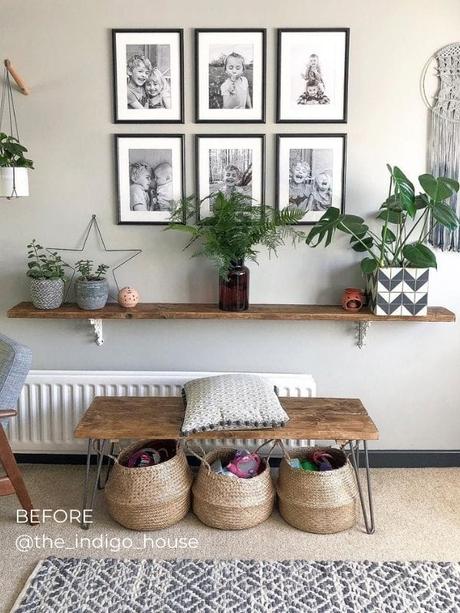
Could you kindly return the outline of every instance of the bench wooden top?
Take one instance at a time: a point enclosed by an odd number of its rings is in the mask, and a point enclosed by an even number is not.
[[[279,400],[291,419],[285,427],[256,430],[231,430],[194,433],[188,437],[196,439],[221,439],[226,438],[255,439],[267,439],[276,438],[296,440],[300,439],[333,440],[375,440],[379,438],[378,430],[359,399],[319,398],[296,397],[292,398],[283,397]],[[96,397],[81,419],[75,430],[75,437],[80,438],[105,439],[144,439],[174,439],[185,438],[179,433],[184,414],[184,405],[181,397]]]

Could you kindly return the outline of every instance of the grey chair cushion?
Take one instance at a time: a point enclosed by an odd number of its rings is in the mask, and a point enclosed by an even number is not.
[[[182,389],[186,406],[185,416],[182,426],[182,432],[185,436],[198,431],[258,429],[283,426],[289,418],[280,403],[272,385],[260,377],[254,375],[238,374],[227,374],[197,379],[187,382]]]
[[[14,341],[6,336],[0,334],[0,409],[11,409],[15,408],[22,388],[32,363],[32,353],[30,348]]]

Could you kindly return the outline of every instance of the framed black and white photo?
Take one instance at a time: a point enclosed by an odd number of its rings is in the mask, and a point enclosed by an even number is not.
[[[304,216],[299,223],[309,225],[316,223],[331,205],[344,211],[346,151],[346,134],[293,134],[291,135],[277,135],[276,167],[277,165],[276,204],[278,209],[290,208],[304,212]]]
[[[200,217],[209,216],[213,203],[213,194],[220,192],[228,196],[234,191],[253,199],[254,204],[262,204],[264,197],[264,168],[265,164],[264,135],[198,135],[196,139],[196,190],[202,203],[200,210]]]
[[[130,135],[115,135],[119,205],[118,218],[118,224],[165,224],[169,222],[174,205],[184,197],[184,135]]]
[[[225,123],[230,122],[265,122],[266,29],[199,29],[195,31],[196,109],[196,121]]]
[[[349,51],[349,28],[331,28],[327,29],[278,29],[277,115],[277,122],[310,123],[345,123],[347,118],[348,61]]]
[[[179,29],[170,30],[112,30],[114,82],[114,123],[155,123],[160,122],[183,123],[183,31]]]

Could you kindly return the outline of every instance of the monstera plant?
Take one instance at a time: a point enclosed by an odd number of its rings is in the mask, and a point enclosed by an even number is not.
[[[423,191],[416,193],[415,186],[399,168],[388,166],[390,181],[388,197],[381,205],[375,219],[381,225],[377,229],[358,215],[344,214],[334,207],[329,208],[307,236],[306,243],[314,248],[322,243],[328,247],[337,231],[349,236],[351,249],[366,256],[361,260],[361,270],[367,276],[370,305],[377,314],[421,315],[427,310],[428,269],[438,267],[435,253],[426,245],[432,224],[439,224],[453,231],[459,224],[459,219],[447,201],[459,190],[459,182],[447,177],[435,177],[430,174],[420,174],[418,181]]]

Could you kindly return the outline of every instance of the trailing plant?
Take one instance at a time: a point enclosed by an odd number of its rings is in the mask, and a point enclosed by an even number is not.
[[[99,281],[105,278],[106,273],[110,267],[104,264],[100,264],[95,268],[94,262],[91,260],[79,260],[75,265],[77,271],[80,275],[80,279],[86,281]]]
[[[306,239],[308,245],[315,247],[324,241],[324,245],[328,246],[337,230],[349,235],[352,249],[368,255],[361,261],[361,270],[368,275],[380,267],[437,267],[436,256],[426,244],[432,224],[436,223],[453,230],[459,225],[460,221],[453,210],[445,201],[459,190],[459,182],[446,177],[436,178],[430,174],[421,174],[418,179],[423,192],[416,195],[414,185],[399,168],[387,165],[390,175],[390,184],[388,197],[381,206],[376,217],[383,227],[375,233],[360,216],[343,214],[338,209],[331,206],[312,229]]]
[[[44,247],[37,243],[36,239],[33,239],[31,243],[27,245],[28,253],[28,267],[27,276],[37,280],[54,279],[64,279],[65,273],[64,268],[69,266],[63,262],[57,252],[48,252]]]
[[[190,238],[184,249],[196,244],[196,250],[192,257],[204,255],[209,258],[217,267],[220,277],[227,278],[229,271],[234,264],[248,259],[257,263],[258,252],[255,246],[262,245],[268,249],[271,254],[277,254],[277,249],[289,238],[294,244],[305,237],[304,233],[294,227],[304,214],[287,208],[279,211],[267,206],[254,204],[251,197],[235,192],[227,196],[220,191],[200,201],[193,196],[184,199],[177,205],[167,229],[173,229],[189,234]],[[199,212],[202,202],[211,198],[211,216],[200,219]]]
[[[28,151],[24,146],[20,144],[18,140],[12,136],[5,134],[7,133],[0,132],[0,167],[21,167],[33,169],[33,161],[25,157],[24,154]]]

